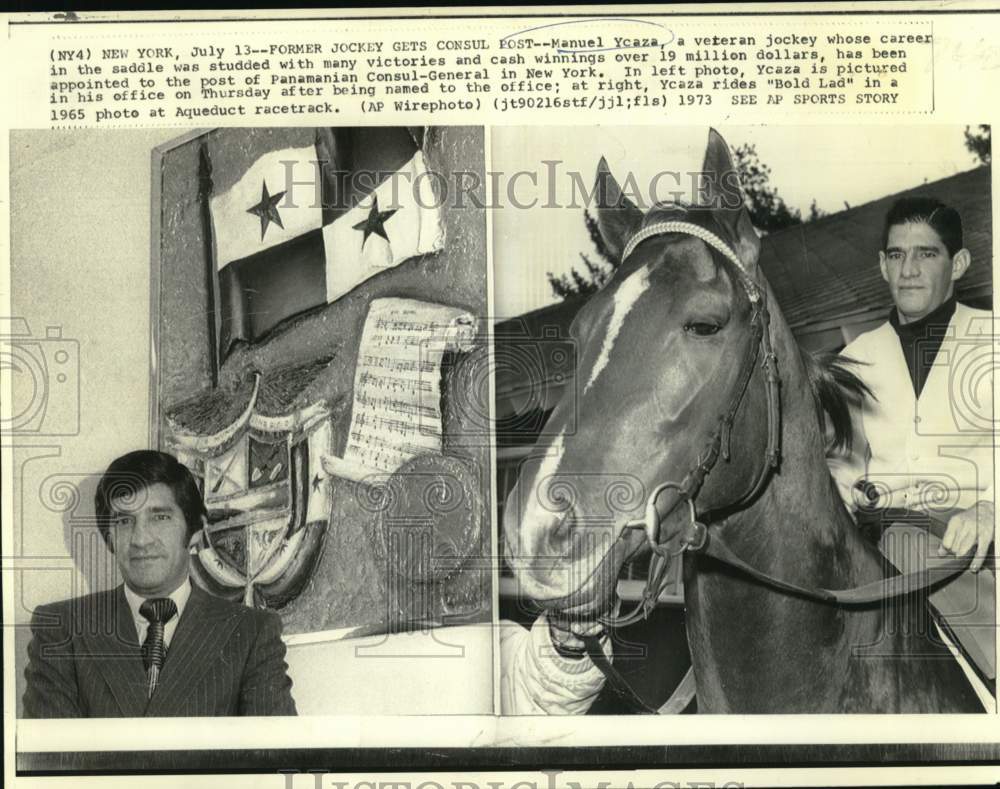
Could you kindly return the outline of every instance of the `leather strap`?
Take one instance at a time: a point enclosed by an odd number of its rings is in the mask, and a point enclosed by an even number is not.
[[[967,569],[971,561],[971,556],[955,557],[926,568],[882,579],[853,588],[837,590],[804,587],[788,581],[776,578],[752,566],[737,556],[718,536],[714,535],[709,538],[699,552],[730,566],[771,587],[817,601],[847,606],[867,605],[920,591],[939,583]]]
[[[657,714],[680,714],[686,709],[696,696],[696,681],[692,665],[687,671],[681,681],[666,702],[657,710]]]
[[[654,708],[643,701],[620,672],[611,664],[602,648],[599,637],[595,636],[581,636],[587,654],[595,665],[605,677],[608,684],[617,695],[642,714],[678,714],[688,707],[696,695],[696,685],[693,667],[689,667],[683,678],[666,702],[658,708]]]
[[[914,593],[935,585],[967,569],[971,560],[969,556],[952,558],[930,567],[883,579],[852,588],[839,590],[805,587],[769,575],[740,559],[719,537],[706,540],[698,552],[711,557],[771,587],[824,603],[847,606],[863,606]],[[597,636],[581,637],[587,654],[604,676],[614,692],[633,707],[645,714],[679,714],[690,704],[696,694],[696,684],[692,666],[687,672],[668,700],[659,708],[653,708],[642,700],[624,677],[608,660]],[[649,611],[643,606],[643,616]]]
[[[628,244],[623,260],[646,238],[669,232],[681,232],[701,238],[735,263],[753,309],[750,320],[750,351],[744,359],[726,410],[701,454],[680,483],[664,483],[651,495],[647,509],[655,507],[657,494],[666,489],[674,489],[675,498],[660,516],[660,520],[683,500],[693,501],[705,479],[721,455],[728,460],[732,425],[746,393],[753,372],[760,357],[764,374],[768,427],[764,463],[746,493],[726,507],[734,509],[744,507],[761,493],[780,461],[781,425],[780,398],[780,376],[770,337],[769,316],[763,291],[749,277],[735,253],[712,232],[686,222],[668,222],[652,226],[638,233]],[[957,557],[929,568],[883,579],[850,589],[836,590],[804,587],[769,575],[742,560],[717,536],[708,539],[705,527],[696,521],[692,507],[691,529],[700,528],[699,540],[685,539],[686,549],[709,556],[773,588],[825,603],[848,606],[868,605],[926,589],[959,573],[969,567],[970,557]],[[666,577],[666,568],[670,557],[658,543],[659,523],[647,526],[645,520],[626,523],[624,529],[646,526],[655,555],[642,601],[628,615],[603,617],[601,621],[608,626],[621,626],[645,617],[653,607]],[[584,639],[588,654],[617,694],[642,712],[653,714],[658,712],[641,700],[622,675],[608,661],[596,637]],[[690,670],[667,703],[658,711],[680,712],[694,694],[694,676]]]
[[[591,635],[579,637],[585,646],[589,657],[606,678],[608,684],[618,696],[642,713],[647,714],[657,714],[657,709],[646,704],[638,695],[617,669],[613,667],[603,650],[599,637]]]

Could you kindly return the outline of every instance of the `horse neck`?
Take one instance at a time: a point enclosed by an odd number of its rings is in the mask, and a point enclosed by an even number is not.
[[[693,661],[698,669],[699,695],[707,710],[724,711],[731,709],[781,710],[835,707],[834,698],[849,680],[844,650],[875,637],[879,626],[879,615],[848,619],[843,609],[815,603],[771,589],[699,558],[686,563],[685,580],[689,639]],[[713,539],[722,539],[743,560],[774,577],[809,587],[846,588],[883,577],[882,565],[874,550],[864,542],[842,503],[825,461],[824,443],[805,371],[789,335],[781,347],[774,345],[782,364],[782,463],[763,492],[749,507],[712,526]],[[823,688],[810,686],[811,697],[800,698],[804,675],[826,684]],[[747,660],[748,646],[752,644],[753,660]]]
[[[698,683],[699,711],[721,712],[972,711],[980,708],[960,669],[941,646],[934,660],[901,657],[928,648],[915,634],[918,606],[853,610],[814,602],[777,591],[697,557],[686,557],[684,578],[689,645]],[[848,588],[884,577],[883,562],[876,549],[865,542],[843,504],[826,464],[823,432],[819,428],[810,386],[795,342],[779,313],[772,324],[782,377],[782,464],[760,497],[746,509],[713,526],[714,538],[721,537],[740,558],[772,576],[808,587]],[[853,649],[882,642],[888,651],[886,660],[852,660]],[[888,614],[902,619],[887,629]]]
[[[883,575],[881,562],[870,546],[865,544],[844,505],[826,463],[824,431],[820,429],[811,387],[796,342],[779,312],[772,321],[773,345],[778,357],[781,377],[781,464],[761,496],[746,509],[729,518],[722,528],[730,545],[761,569],[792,581],[838,588],[877,579]]]
[[[728,518],[721,528],[727,543],[743,557],[761,569],[791,581],[834,588],[844,588],[880,578],[883,573],[879,558],[870,545],[866,544],[843,503],[826,463],[822,443],[822,432],[817,424],[810,393],[806,391],[802,401],[808,408],[783,408],[783,451],[780,469],[774,474],[763,494],[748,508]]]

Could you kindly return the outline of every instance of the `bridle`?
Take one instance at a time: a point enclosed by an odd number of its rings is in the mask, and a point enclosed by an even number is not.
[[[647,499],[643,518],[621,524],[621,534],[630,529],[643,528],[653,555],[641,601],[627,614],[602,617],[601,622],[607,626],[621,627],[645,618],[656,604],[665,587],[671,559],[685,551],[698,551],[705,547],[708,537],[707,527],[696,518],[695,498],[720,456],[729,461],[732,428],[759,360],[764,373],[767,408],[767,443],[762,462],[751,485],[743,495],[727,505],[724,509],[737,509],[753,500],[761,493],[780,461],[780,376],[771,342],[766,294],[751,276],[735,251],[713,231],[699,224],[684,220],[669,220],[655,223],[643,228],[630,238],[623,251],[623,263],[642,242],[652,237],[677,233],[699,238],[734,264],[741,284],[751,304],[749,350],[742,362],[735,386],[712,434],[691,468],[680,481],[663,482],[654,488]],[[661,522],[683,502],[687,502],[690,518],[677,550],[671,551],[660,540]],[[673,499],[665,509],[656,505],[667,492],[673,492]]]
[[[642,518],[620,524],[619,539],[632,529],[643,529],[653,554],[641,600],[627,613],[601,616],[598,621],[606,627],[620,628],[646,618],[655,607],[666,586],[670,561],[686,552],[705,554],[775,589],[820,602],[844,606],[867,605],[925,589],[947,579],[967,568],[972,556],[957,557],[934,566],[886,578],[850,589],[839,590],[805,587],[770,575],[741,560],[719,537],[711,537],[705,523],[698,520],[695,498],[720,456],[729,461],[732,428],[758,362],[763,370],[767,407],[767,443],[762,462],[751,485],[742,496],[715,511],[742,509],[763,491],[780,462],[781,415],[780,408],[780,377],[771,339],[765,290],[753,279],[733,249],[714,232],[699,224],[682,219],[652,223],[632,236],[622,252],[623,263],[645,239],[675,232],[699,238],[734,264],[751,305],[749,353],[744,357],[735,385],[717,425],[694,464],[679,482],[667,481],[656,486],[648,496]],[[695,696],[693,666],[666,703],[658,709],[647,705],[606,657],[598,636],[580,636],[584,651],[604,675],[614,691],[645,713],[681,712]],[[675,550],[661,542],[661,523],[683,503],[687,504],[688,520]],[[656,506],[661,497],[669,493],[674,496],[666,508]]]

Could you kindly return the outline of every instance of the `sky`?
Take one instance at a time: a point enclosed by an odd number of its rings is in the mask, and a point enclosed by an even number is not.
[[[493,212],[494,315],[502,320],[555,302],[545,272],[561,274],[580,264],[580,253],[594,253],[584,223],[579,189],[570,173],[578,173],[579,185],[591,190],[598,161],[603,154],[621,184],[631,172],[635,183],[647,193],[658,172],[700,170],[709,128],[658,125],[623,127],[494,127],[491,142],[491,169],[499,189],[493,196],[499,208]],[[813,199],[829,214],[854,206],[975,167],[974,159],[964,146],[963,125],[893,125],[763,126],[716,126],[732,149],[744,143],[755,144],[760,160],[771,168],[771,183],[788,205],[806,214]],[[657,194],[663,197],[675,184],[673,175],[660,178]],[[537,188],[528,176],[512,177],[521,170],[537,173]],[[567,206],[577,194],[577,207],[546,207],[545,203]],[[536,198],[536,207],[519,207],[530,203]]]

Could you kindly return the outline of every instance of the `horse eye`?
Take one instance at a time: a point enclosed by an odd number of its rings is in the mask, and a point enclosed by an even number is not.
[[[693,321],[684,325],[684,330],[689,333],[699,336],[708,336],[713,335],[719,331],[721,327],[717,324],[713,323]]]

